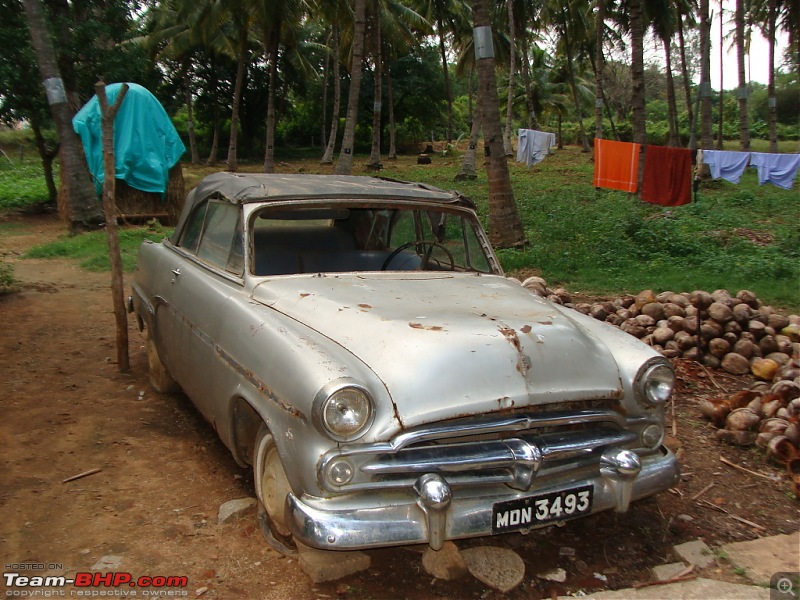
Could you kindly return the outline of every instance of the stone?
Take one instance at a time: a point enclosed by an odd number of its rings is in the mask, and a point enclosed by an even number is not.
[[[703,541],[699,540],[693,540],[673,547],[673,550],[678,557],[687,563],[693,565],[697,568],[702,569],[714,563],[714,557],[711,551]]]
[[[298,560],[301,570],[315,583],[337,580],[352,574],[368,569],[371,564],[370,556],[364,552],[356,551],[326,551],[308,547],[297,542],[298,552]]]
[[[731,319],[733,314],[731,308],[720,302],[714,302],[709,306],[708,310],[710,318],[720,323],[725,323]]]
[[[658,581],[666,580],[674,577],[686,569],[686,565],[681,562],[676,562],[657,566],[652,569],[653,580]]]
[[[560,583],[565,583],[567,575],[565,569],[561,568],[557,568],[550,571],[542,573],[535,575],[540,579]]]
[[[772,381],[779,367],[779,365],[774,361],[770,359],[758,358],[754,358],[751,365],[751,373],[757,378],[766,381]]]
[[[114,555],[104,555],[89,569],[92,571],[113,571],[118,570],[121,566],[123,561],[123,557]]]
[[[637,307],[641,309],[644,305],[658,301],[653,291],[649,290],[644,290],[635,296],[635,303]]]
[[[593,592],[586,596],[594,600],[663,600],[668,598],[672,600],[706,600],[713,599],[738,600],[770,600],[770,589],[703,578],[697,579],[664,585],[638,588],[630,588]],[[574,600],[574,596],[560,596],[557,600]]]
[[[773,574],[780,572],[800,572],[800,554],[798,550],[800,546],[800,531],[792,534],[779,535],[742,542],[730,543],[722,546],[721,550],[729,557],[731,563],[745,571],[747,578],[757,585],[768,585]]]
[[[220,525],[226,523],[235,521],[247,514],[255,511],[257,503],[255,498],[250,497],[227,501],[219,507],[217,523]]]
[[[450,541],[446,541],[441,550],[436,551],[428,547],[424,553],[422,559],[423,566],[429,574],[439,579],[448,580],[457,579],[466,575],[469,571],[467,564],[456,545]]]
[[[721,368],[726,372],[737,375],[744,375],[750,371],[750,364],[747,358],[735,352],[731,352],[722,359]]]
[[[461,552],[471,574],[485,584],[504,593],[516,588],[523,580],[525,572],[525,566],[523,560],[514,552],[505,548],[482,546],[467,549]]]

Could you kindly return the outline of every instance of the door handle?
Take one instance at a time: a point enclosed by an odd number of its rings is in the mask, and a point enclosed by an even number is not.
[[[181,275],[181,272],[179,268],[176,268],[171,271],[176,277]]]

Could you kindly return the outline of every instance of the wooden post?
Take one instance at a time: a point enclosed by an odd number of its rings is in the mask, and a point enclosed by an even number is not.
[[[120,372],[126,372],[130,369],[129,358],[127,317],[124,299],[123,272],[116,217],[115,188],[114,120],[128,89],[128,85],[123,82],[113,106],[108,105],[105,82],[100,81],[94,85],[101,109],[102,136],[103,144],[104,181],[102,196],[102,204],[105,218],[112,275],[111,287],[116,326],[116,339],[118,368]]]

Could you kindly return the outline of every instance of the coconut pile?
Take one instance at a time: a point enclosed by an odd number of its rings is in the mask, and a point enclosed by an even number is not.
[[[758,380],[750,389],[741,391],[728,398],[704,399],[699,404],[700,411],[718,427],[717,436],[720,440],[739,445],[757,444],[765,448],[772,459],[794,471],[800,458],[800,315],[785,316],[765,305],[749,290],[741,290],[735,296],[723,289],[712,292],[696,291],[687,294],[668,291],[656,295],[649,290],[608,301],[589,303],[573,303],[571,295],[563,288],[551,290],[541,277],[530,277],[521,284],[535,294],[616,326],[648,344],[668,358],[684,358],[737,375],[751,374]]]

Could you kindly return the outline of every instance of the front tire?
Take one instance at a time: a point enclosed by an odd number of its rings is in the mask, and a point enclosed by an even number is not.
[[[262,530],[269,543],[284,554],[293,554],[290,530],[286,523],[286,497],[292,491],[272,436],[266,426],[262,424],[255,442],[253,459],[254,479],[256,495],[259,503],[259,520],[262,524]]]

